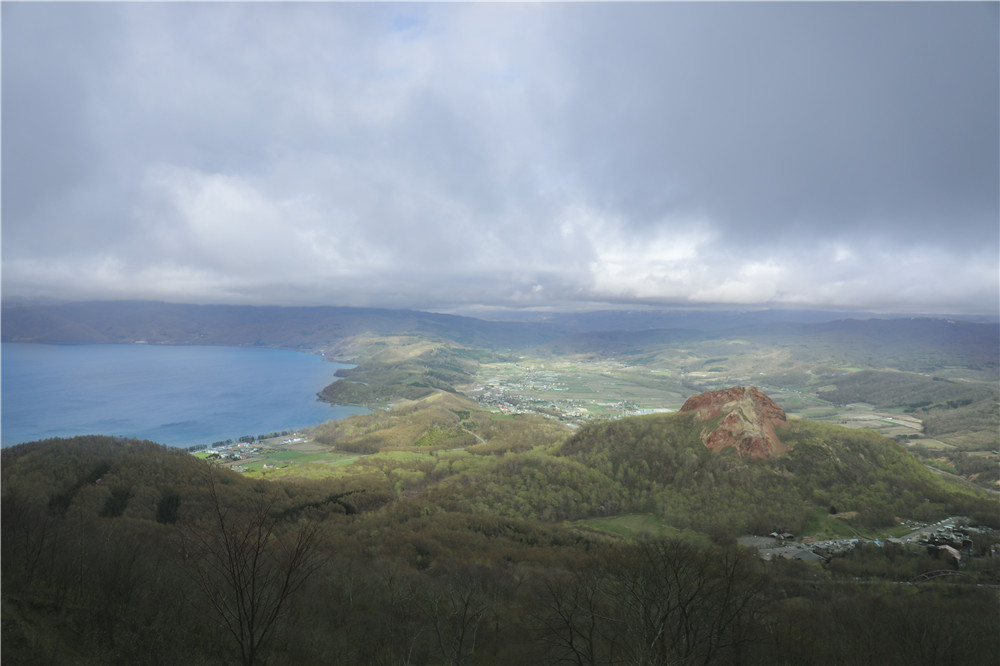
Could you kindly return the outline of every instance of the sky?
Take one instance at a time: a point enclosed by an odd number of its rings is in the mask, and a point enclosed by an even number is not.
[[[884,312],[996,313],[1000,307],[1000,35],[999,3],[386,3],[2,3],[2,298],[144,299],[194,303],[345,305],[452,311],[709,306],[848,309]]]

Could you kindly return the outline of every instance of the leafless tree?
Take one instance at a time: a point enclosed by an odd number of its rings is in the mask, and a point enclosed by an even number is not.
[[[540,642],[553,652],[553,659],[559,663],[566,662],[587,666],[613,662],[615,622],[610,616],[612,605],[607,597],[608,580],[597,564],[593,562],[571,570],[549,572],[541,578],[536,610],[531,617]]]
[[[261,488],[255,491],[249,507],[240,510],[223,506],[213,473],[209,481],[213,509],[211,523],[184,527],[185,557],[208,606],[238,647],[242,663],[248,666],[259,662],[279,620],[285,613],[292,596],[322,564],[318,543],[318,525],[304,522],[291,526],[280,526],[275,515],[273,497]]]
[[[543,642],[557,661],[583,665],[602,663],[643,664],[681,664],[740,663],[744,648],[754,634],[763,583],[755,557],[734,547],[705,547],[675,540],[648,540],[604,552],[594,565],[571,572],[553,573],[545,578],[536,599],[536,621]]]
[[[742,648],[749,639],[763,582],[752,555],[731,547],[705,549],[681,541],[653,540],[640,543],[624,552],[625,558],[615,564],[611,575],[615,592],[618,617],[622,620],[626,662],[649,664],[710,664],[722,658],[731,663],[739,663]]]
[[[477,566],[456,566],[435,580],[429,580],[418,601],[421,610],[428,619],[435,636],[438,649],[445,663],[455,666],[469,662],[476,649],[478,634],[488,615],[497,602],[495,589],[491,586],[487,572]]]

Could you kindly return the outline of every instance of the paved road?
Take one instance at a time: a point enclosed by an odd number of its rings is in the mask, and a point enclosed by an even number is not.
[[[929,536],[935,533],[938,529],[948,527],[954,527],[957,520],[955,516],[943,520],[905,535],[896,539],[899,541],[909,542],[919,540],[920,538]]]

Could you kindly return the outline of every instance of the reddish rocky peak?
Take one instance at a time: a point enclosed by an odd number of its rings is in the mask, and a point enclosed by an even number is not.
[[[705,428],[702,432],[702,441],[711,449],[719,451],[727,447],[736,447],[738,454],[761,458],[775,457],[786,450],[774,432],[776,427],[786,427],[786,416],[783,410],[771,399],[755,387],[737,387],[704,393],[688,398],[680,412],[695,412],[702,421],[718,421],[714,429]]]

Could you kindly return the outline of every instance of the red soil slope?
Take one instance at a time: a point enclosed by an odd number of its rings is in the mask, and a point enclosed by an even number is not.
[[[717,426],[710,431],[707,427],[702,433],[702,441],[712,450],[719,451],[727,447],[736,447],[739,454],[760,458],[776,457],[786,450],[775,434],[775,428],[786,427],[786,414],[776,403],[755,387],[737,387],[704,393],[688,398],[680,412],[694,412],[704,421],[719,419]]]

